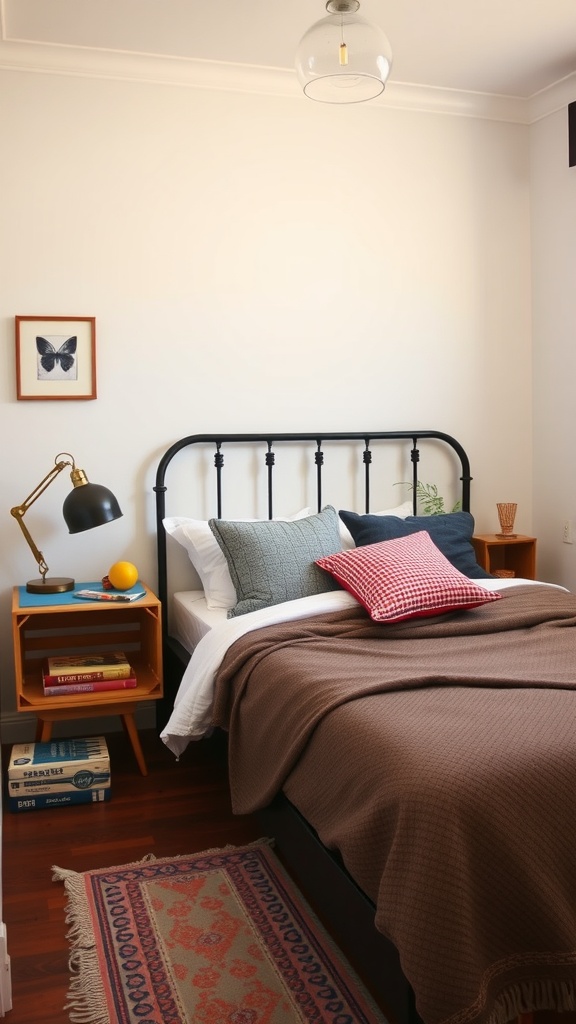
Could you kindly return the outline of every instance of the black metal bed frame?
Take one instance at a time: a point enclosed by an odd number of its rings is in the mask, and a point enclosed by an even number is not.
[[[260,817],[266,833],[274,837],[277,851],[345,953],[360,970],[364,979],[396,1024],[419,1024],[411,987],[403,975],[397,950],[374,926],[374,906],[348,874],[338,858],[324,847],[315,832],[283,795],[279,795]],[[275,447],[285,442],[315,445],[316,495],[318,511],[322,506],[324,446],[328,441],[363,443],[362,460],[364,467],[364,509],[370,512],[370,479],[373,442],[410,441],[413,510],[416,514],[418,471],[420,459],[419,442],[429,440],[442,442],[454,451],[460,462],[461,508],[470,511],[470,468],[467,453],[456,439],[444,432],[400,430],[369,432],[201,434],[185,436],[167,449],[158,466],[155,483],[157,532],[158,590],[162,608],[165,696],[157,708],[160,729],[165,724],[171,712],[176,691],[190,655],[169,633],[168,620],[169,591],[166,534],[163,523],[166,513],[166,473],[175,456],[184,449],[196,445],[214,445],[216,517],[222,518],[222,477],[224,469],[224,451],[228,446],[262,444],[267,475],[267,517],[273,518]]]
[[[322,488],[325,442],[363,442],[362,460],[364,467],[364,509],[367,514],[370,510],[370,477],[372,461],[371,445],[375,442],[406,440],[411,441],[410,457],[412,465],[412,492],[414,512],[416,512],[416,489],[420,456],[418,442],[424,440],[438,440],[451,447],[461,461],[462,509],[468,512],[470,508],[470,468],[468,456],[460,443],[450,435],[435,430],[403,431],[344,432],[209,434],[190,435],[175,442],[164,454],[158,466],[155,484],[159,597],[165,610],[168,598],[166,539],[163,521],[166,515],[166,476],[168,468],[176,455],[187,447],[203,444],[215,446],[214,461],[216,484],[216,518],[222,518],[222,478],[225,464],[223,446],[243,444],[265,444],[266,448],[264,456],[267,473],[267,490],[268,518],[273,518],[275,446],[284,443],[315,443],[314,459],[316,468],[316,494],[318,511],[322,508],[323,496]],[[163,617],[165,636],[167,632],[167,619],[165,613]]]

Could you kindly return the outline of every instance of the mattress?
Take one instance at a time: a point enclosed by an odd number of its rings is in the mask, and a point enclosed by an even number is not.
[[[171,633],[185,648],[191,654],[201,639],[213,628],[227,621],[227,611],[221,608],[209,609],[203,591],[199,590],[175,593],[173,599]]]
[[[270,624],[355,606],[358,602],[346,591],[340,590],[310,596],[229,619],[224,609],[209,610],[200,590],[175,594],[173,608],[175,620],[177,608],[180,621],[178,638],[187,650],[195,651],[186,668],[175,699],[174,708],[169,721],[161,734],[162,740],[177,757],[181,756],[190,741],[199,739],[211,731],[214,676],[230,645],[244,633]],[[517,579],[489,579],[474,581],[489,590],[495,591],[524,584],[537,585],[537,581]],[[177,636],[174,623],[172,635]]]

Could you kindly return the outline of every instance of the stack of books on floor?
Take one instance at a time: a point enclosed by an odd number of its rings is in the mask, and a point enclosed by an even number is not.
[[[135,673],[123,650],[110,653],[100,654],[87,653],[74,656],[55,656],[47,658],[43,668],[43,689],[46,696],[64,696],[72,694],[131,689],[136,687],[137,681]]]
[[[91,736],[86,738],[53,740],[45,742],[15,744],[12,749],[8,769],[8,801],[10,810],[17,812],[82,803],[97,803],[110,800],[111,788],[110,760],[105,736]]]

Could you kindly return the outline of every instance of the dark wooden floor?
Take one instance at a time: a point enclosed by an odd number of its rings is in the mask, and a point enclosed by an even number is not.
[[[206,741],[191,746],[179,764],[152,731],[141,734],[149,775],[141,776],[122,732],[107,736],[111,760],[112,797],[109,803],[73,806],[20,813],[3,812],[3,843],[4,918],[11,961],[13,1008],[5,1018],[11,1024],[66,1024],[69,1016],[64,1010],[69,979],[64,885],[52,881],[52,865],[82,871],[136,861],[150,853],[162,857],[252,841],[261,835],[255,820],[231,815],[223,746]],[[8,763],[5,749],[3,763]]]
[[[210,740],[191,745],[179,763],[152,731],[140,733],[149,775],[141,776],[122,732],[107,736],[111,759],[112,797],[109,803],[67,807],[14,814],[5,809],[3,819],[3,860],[4,912],[12,974],[13,1008],[6,1017],[7,1024],[67,1024],[69,1017],[64,1008],[69,984],[68,951],[65,918],[65,891],[62,883],[52,881],[52,865],[82,871],[137,861],[149,853],[163,857],[253,841],[263,834],[256,819],[231,815],[225,753],[222,743]],[[535,1014],[534,1024],[576,1024],[576,1014]],[[347,949],[357,971],[362,974],[361,967]],[[7,763],[8,750],[3,750],[3,765]]]

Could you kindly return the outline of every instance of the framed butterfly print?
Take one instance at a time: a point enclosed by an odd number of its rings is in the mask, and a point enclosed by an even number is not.
[[[94,317],[51,317],[15,316],[17,400],[91,400],[96,398],[96,349]]]

